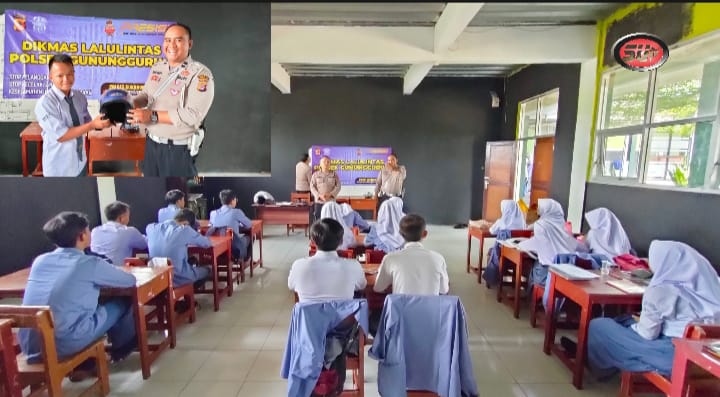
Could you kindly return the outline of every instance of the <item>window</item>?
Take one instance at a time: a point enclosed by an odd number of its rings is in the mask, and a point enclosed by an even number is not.
[[[530,203],[532,171],[534,157],[535,139],[554,135],[556,130],[559,94],[559,88],[536,97],[530,98],[520,103],[519,108],[520,113],[519,117],[518,136],[519,145],[515,179],[514,200],[523,199],[526,203]]]
[[[603,75],[596,136],[596,147],[593,172],[593,181],[618,181],[623,183],[673,187],[677,188],[718,189],[718,140],[718,107],[720,103],[720,37],[716,34],[670,50],[670,56],[667,62],[658,69],[648,72],[636,72],[618,68]]]

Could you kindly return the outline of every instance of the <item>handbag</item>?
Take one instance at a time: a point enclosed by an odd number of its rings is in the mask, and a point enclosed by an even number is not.
[[[646,259],[639,258],[633,255],[629,254],[624,254],[619,256],[614,257],[613,260],[618,266],[621,270],[628,271],[632,271],[638,269],[642,269],[649,270],[649,264]]]

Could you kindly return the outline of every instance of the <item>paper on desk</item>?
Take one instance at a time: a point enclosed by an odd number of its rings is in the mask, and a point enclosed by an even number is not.
[[[620,290],[627,293],[637,293],[641,294],[645,292],[645,287],[637,284],[628,280],[620,279],[615,279],[613,280],[607,280],[606,283],[611,286]]]
[[[599,278],[599,275],[576,266],[572,264],[550,264],[549,266],[552,271],[561,277],[570,280],[590,280],[594,279]]]

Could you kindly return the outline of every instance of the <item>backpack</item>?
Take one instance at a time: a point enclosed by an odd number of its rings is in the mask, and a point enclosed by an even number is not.
[[[355,351],[355,346],[358,346],[359,325],[356,321],[352,327],[347,330],[334,330],[327,336],[326,343],[325,361],[317,382],[310,396],[311,397],[339,397],[342,393],[346,376],[346,354],[350,351]],[[342,347],[336,356],[332,350],[337,350],[337,345]]]

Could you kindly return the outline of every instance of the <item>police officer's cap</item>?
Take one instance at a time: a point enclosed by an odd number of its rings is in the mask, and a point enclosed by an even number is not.
[[[100,112],[104,114],[112,123],[126,123],[126,116],[131,107],[128,94],[125,90],[117,89],[112,89],[105,92],[100,99]]]

